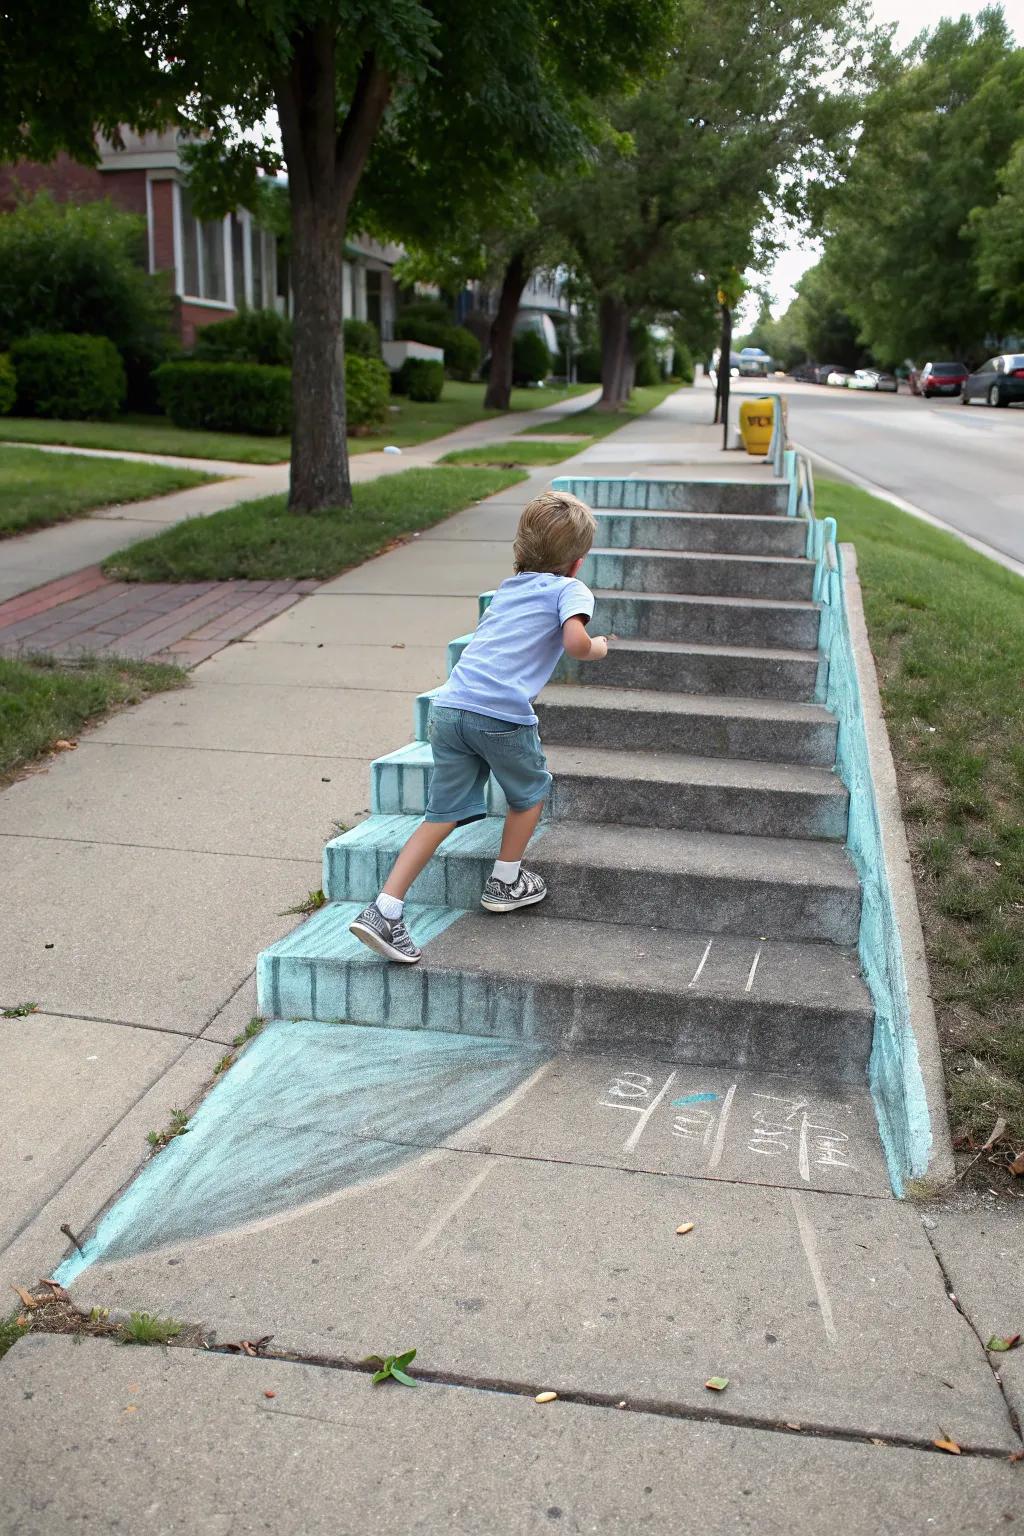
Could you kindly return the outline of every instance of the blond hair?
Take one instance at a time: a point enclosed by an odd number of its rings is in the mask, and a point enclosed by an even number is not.
[[[519,521],[513,551],[516,573],[541,572],[562,573],[589,552],[596,533],[596,521],[589,507],[573,495],[560,491],[547,491],[533,499],[524,509]]]

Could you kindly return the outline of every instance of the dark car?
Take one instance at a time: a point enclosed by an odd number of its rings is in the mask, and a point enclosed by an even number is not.
[[[928,362],[922,369],[917,382],[917,393],[923,397],[929,398],[941,395],[959,395],[968,376],[968,371],[965,365],[959,362]]]
[[[1024,354],[1003,354],[986,361],[981,368],[968,376],[962,384],[961,398],[964,405],[975,399],[984,400],[989,406],[1006,407],[1013,401],[1024,400]]]
[[[841,365],[834,363],[818,364],[815,370],[815,382],[823,385],[827,383],[829,375],[839,370]]]

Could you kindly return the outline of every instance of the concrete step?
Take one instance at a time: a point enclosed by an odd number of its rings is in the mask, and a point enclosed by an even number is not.
[[[746,836],[556,820],[541,826],[527,860],[550,884],[543,910],[549,917],[600,923],[648,923],[667,929],[856,945],[859,925],[860,891],[854,867],[839,844],[819,840]],[[397,854],[418,822],[414,815],[374,816],[325,846],[323,888],[329,900],[366,903],[377,895]],[[474,910],[500,844],[502,820],[490,817],[455,830],[410,890],[411,901],[451,909]]]
[[[702,480],[586,477],[565,475],[554,478],[553,488],[567,491],[583,499],[593,510],[654,510],[735,516],[785,515],[790,491],[786,483],[775,481]]]
[[[701,551],[801,557],[805,555],[807,526],[803,520],[777,515],[762,516],[753,514],[736,516],[719,513],[700,513],[620,512],[596,512],[598,528],[596,542],[605,549],[644,549]]]
[[[666,1061],[780,1072],[798,1071],[815,1083],[862,1080],[870,1052],[873,1010],[853,953],[830,945],[725,938],[709,933],[557,920],[543,906],[506,918],[478,911],[454,914],[426,907],[407,907],[409,928],[424,950],[422,963],[410,967],[384,964],[347,932],[360,906],[350,903],[331,904],[259,957],[258,1008],[267,1017],[304,1018],[513,1038],[574,1050],[650,1050]]]
[[[595,590],[596,608],[590,627],[593,633],[603,633],[625,638],[735,646],[814,650],[818,643],[820,616],[818,605],[809,601],[787,601],[729,596],[654,595]]]
[[[782,701],[662,692],[651,689],[617,689],[599,685],[549,685],[537,703],[541,734],[546,746],[573,745],[661,752],[683,752],[704,758],[728,758],[832,767],[835,761],[838,726],[835,717],[821,705]],[[427,718],[418,701],[417,722]],[[603,667],[591,670],[591,677],[603,677]]]
[[[753,835],[842,840],[846,834],[848,794],[839,777],[825,768],[569,745],[549,747],[547,755],[554,782],[545,815],[551,821],[591,822]],[[433,762],[430,744],[417,741],[371,764],[371,810],[376,814],[424,814]],[[504,816],[508,803],[493,777],[487,785],[487,808],[490,815]]]
[[[807,601],[811,600],[815,563],[803,558],[743,554],[641,549],[623,550],[591,549],[580,576],[594,588],[630,593],[660,594],[664,593]]]

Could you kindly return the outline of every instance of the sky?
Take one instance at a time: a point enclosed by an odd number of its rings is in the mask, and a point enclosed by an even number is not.
[[[957,17],[965,13],[974,15],[992,0],[874,0],[874,16],[878,23],[897,22],[896,43],[906,47],[924,27],[932,28],[941,17]],[[820,254],[820,245],[801,234],[795,233],[778,259],[768,281],[774,315],[782,314],[793,298],[795,284],[806,270],[814,264]],[[1024,0],[1002,0],[1004,14],[1019,40],[1024,39]],[[752,307],[751,322],[756,317],[756,301]]]

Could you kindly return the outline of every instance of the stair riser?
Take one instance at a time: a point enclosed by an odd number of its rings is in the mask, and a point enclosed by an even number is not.
[[[788,486],[784,484],[761,484],[736,481],[631,479],[560,476],[553,481],[554,488],[568,491],[584,500],[594,510],[657,510],[732,516],[755,515],[765,516],[785,515],[788,503]]]
[[[846,834],[846,796],[712,785],[684,785],[575,775],[570,771],[556,772],[545,816],[552,821],[580,821],[748,835],[842,840]],[[419,764],[380,760],[371,767],[371,809],[375,815],[421,815],[425,812],[431,769]],[[493,777],[487,784],[486,801],[488,815],[504,816],[508,804]]]
[[[763,608],[705,603],[698,598],[688,602],[672,602],[653,597],[622,596],[599,596],[590,629],[594,633],[609,633],[624,638],[672,642],[759,648],[816,649],[821,617],[816,609]]]
[[[597,552],[588,556],[580,577],[593,588],[642,593],[671,593],[712,596],[750,597],[788,601],[808,601],[812,598],[813,566],[803,563],[795,565],[755,559],[689,558],[685,555],[669,555]]]
[[[267,1017],[306,1018],[411,1029],[428,1028],[544,1043],[560,1050],[632,1050],[656,1054],[663,1060],[697,1066],[739,1068],[805,1075],[816,1081],[862,1082],[871,1048],[871,1020],[865,1013],[803,1008],[758,998],[665,994],[639,976],[623,989],[532,981],[444,970],[262,956],[258,973],[258,1010]]]
[[[807,661],[786,658],[768,664],[760,658],[698,653],[686,656],[660,652],[620,651],[613,647],[606,659],[597,664],[576,662],[566,657],[556,670],[555,681],[593,684],[598,679],[602,687],[633,688],[716,696],[782,699],[797,702],[814,702],[819,662],[816,654],[809,653]]]
[[[608,749],[684,753],[695,756],[831,767],[835,761],[838,725],[831,723],[776,721],[694,714],[682,715],[634,710],[546,704],[542,696],[536,707],[544,744],[590,746]]]
[[[642,914],[654,926],[672,930],[755,936],[794,941],[817,940],[851,946],[857,944],[860,899],[858,890],[825,885],[792,885],[780,881],[720,878],[714,875],[597,867],[580,860],[579,865],[546,864],[542,839],[531,850],[531,865],[550,881],[545,910],[552,918],[631,924]],[[492,866],[493,857],[441,852],[411,887],[408,900],[430,906],[474,910]],[[324,891],[330,901],[370,902],[378,894],[395,859],[394,849],[364,845],[329,844],[324,851]]]
[[[636,516],[626,512],[598,512],[595,544],[603,548],[714,552],[757,555],[804,557],[806,545],[806,523],[794,519],[763,520],[753,517],[715,515],[649,514]]]

